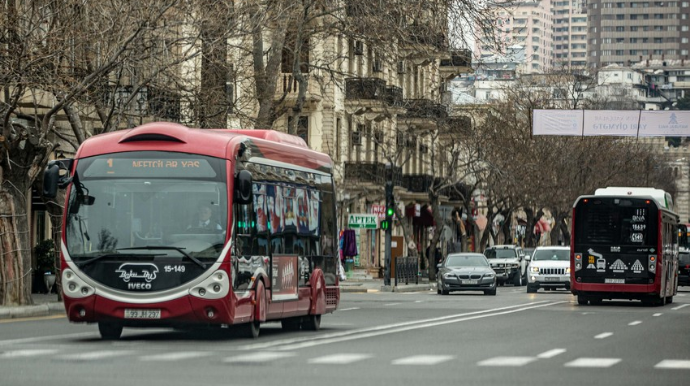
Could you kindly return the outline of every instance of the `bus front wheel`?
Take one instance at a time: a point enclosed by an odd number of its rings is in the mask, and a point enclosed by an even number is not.
[[[123,326],[119,324],[113,323],[103,322],[99,322],[98,327],[102,340],[116,340],[120,338],[123,330]]]
[[[320,326],[321,316],[320,314],[318,315],[309,315],[305,316],[303,320],[302,327],[303,329],[315,331],[319,330]]]

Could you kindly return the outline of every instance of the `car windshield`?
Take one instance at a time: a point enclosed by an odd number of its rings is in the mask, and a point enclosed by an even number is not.
[[[513,249],[499,249],[492,248],[485,250],[484,254],[488,259],[503,258],[515,258],[517,255],[515,250]]]
[[[445,266],[448,267],[474,267],[489,266],[484,256],[480,255],[448,255]]]
[[[532,257],[532,261],[542,261],[546,260],[559,261],[569,261],[570,251],[569,249],[557,249],[559,250],[551,249],[543,249],[541,250],[537,250]]]

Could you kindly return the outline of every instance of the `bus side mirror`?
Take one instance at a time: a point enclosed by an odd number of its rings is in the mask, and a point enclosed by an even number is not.
[[[59,175],[60,172],[58,164],[49,164],[46,168],[44,172],[43,185],[43,195],[47,198],[55,198],[57,195]]]
[[[235,178],[235,193],[234,202],[243,205],[250,204],[252,201],[252,176],[250,172],[246,170],[241,170]]]

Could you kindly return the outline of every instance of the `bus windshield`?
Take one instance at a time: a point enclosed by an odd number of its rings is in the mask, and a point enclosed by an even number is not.
[[[179,153],[147,151],[104,155],[79,160],[69,197],[66,220],[66,245],[69,256],[77,265],[90,265],[99,260],[120,261],[163,259],[188,263],[203,268],[210,262],[217,260],[223,247],[227,224],[227,197],[225,160],[202,156]]]
[[[657,244],[657,229],[658,211],[655,206],[643,198],[625,198],[601,197],[578,203],[575,212],[575,222],[576,226],[575,239],[576,245],[633,246],[651,246]]]

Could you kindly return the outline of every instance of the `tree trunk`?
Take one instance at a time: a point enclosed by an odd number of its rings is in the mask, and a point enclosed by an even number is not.
[[[14,190],[10,181],[0,179],[1,182],[8,182],[0,185],[0,305],[27,305],[32,304],[31,293],[32,276],[31,263],[31,249],[29,245],[30,236],[28,218],[28,211],[25,191],[14,194],[4,187],[6,186]]]

